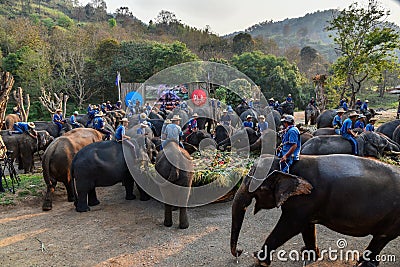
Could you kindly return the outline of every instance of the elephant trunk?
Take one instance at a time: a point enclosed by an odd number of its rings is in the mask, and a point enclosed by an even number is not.
[[[247,207],[249,206],[252,200],[252,196],[250,194],[246,185],[243,182],[235,196],[232,206],[232,215],[231,236],[231,240],[230,244],[231,248],[231,252],[233,256],[238,257],[243,251],[237,249],[237,244],[239,235],[242,225]]]

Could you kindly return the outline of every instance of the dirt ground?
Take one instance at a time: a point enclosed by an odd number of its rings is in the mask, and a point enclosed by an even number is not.
[[[155,200],[144,202],[137,200],[128,201],[124,199],[124,188],[119,184],[111,187],[97,189],[100,204],[87,213],[77,213],[72,203],[66,202],[66,192],[61,184],[57,189],[52,211],[46,212],[41,211],[42,198],[32,199],[11,207],[0,206],[0,266],[161,266],[253,266],[252,253],[259,249],[280,217],[280,209],[261,211],[256,215],[252,214],[254,202],[247,212],[239,239],[239,246],[244,249],[244,253],[237,261],[230,253],[229,245],[231,216],[231,202],[220,203],[189,209],[190,228],[184,230],[178,229],[178,212],[174,211],[174,224],[172,228],[163,227],[163,205]],[[340,238],[346,240],[347,245],[343,250],[357,250],[362,252],[372,237],[351,237],[342,235],[318,225],[318,243],[320,249],[338,249],[337,242]],[[398,238],[387,245],[381,255],[395,255],[397,262],[383,262],[380,266],[400,266],[400,239]],[[309,264],[308,266],[353,266],[355,261],[330,261],[326,255],[325,260]],[[287,242],[281,249],[299,251],[303,245],[300,234]],[[302,261],[280,261],[275,258],[273,266],[281,267],[304,266]],[[302,114],[295,114],[299,120]]]

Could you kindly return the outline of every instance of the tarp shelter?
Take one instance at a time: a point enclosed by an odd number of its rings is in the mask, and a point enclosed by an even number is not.
[[[389,93],[391,94],[395,94],[399,95],[398,103],[398,107],[396,119],[399,119],[400,115],[400,85],[398,85],[393,88],[388,90]]]

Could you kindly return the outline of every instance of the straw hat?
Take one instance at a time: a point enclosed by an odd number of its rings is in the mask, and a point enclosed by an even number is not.
[[[367,103],[370,101],[366,100],[364,101]]]
[[[129,122],[129,121],[127,118],[123,118],[119,121],[122,122]]]
[[[195,113],[191,116],[196,117],[198,117],[198,115],[199,114]]]
[[[349,118],[352,117],[358,116],[358,113],[354,111],[351,111],[348,115]]]
[[[35,124],[32,122],[28,122],[28,126],[33,129],[35,128]]]
[[[263,115],[261,115],[257,118],[261,119],[265,119],[265,116]]]
[[[340,108],[335,112],[338,113],[343,113],[346,111],[342,108]]]
[[[358,119],[365,118],[366,116],[362,114],[361,113],[358,117]]]
[[[182,119],[178,116],[180,115],[174,115],[171,120],[172,121],[180,120]]]
[[[148,116],[144,113],[141,113],[140,116],[141,119],[146,119],[147,117]]]
[[[223,111],[223,113],[227,113],[228,112],[225,108]]]
[[[55,113],[56,112],[57,113],[58,112],[62,112],[62,110],[60,109],[56,109]]]
[[[96,114],[95,117],[102,117],[104,115],[102,114],[104,113],[100,112]]]
[[[170,119],[166,119],[165,122],[165,124],[170,124],[171,122],[171,120]]]
[[[80,113],[78,111],[74,111],[74,113],[72,114],[78,115]]]
[[[370,118],[369,121],[377,121],[379,119],[375,118]]]
[[[250,115],[247,115],[246,119],[252,118],[252,115],[248,114]]]

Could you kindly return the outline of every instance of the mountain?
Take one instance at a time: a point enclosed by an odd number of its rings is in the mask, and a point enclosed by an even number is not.
[[[271,39],[275,41],[280,49],[284,49],[292,47],[299,47],[300,49],[304,47],[309,46],[315,49],[329,61],[332,62],[338,57],[335,52],[333,40],[334,39],[328,36],[335,33],[326,31],[325,29],[337,10],[331,9],[332,10],[318,11],[313,13],[309,13],[302,17],[282,20],[278,22],[266,21],[252,26],[244,31],[248,33],[254,38],[259,36],[265,40]],[[400,27],[392,23],[392,27],[396,28],[399,33],[400,31]],[[238,33],[233,33],[228,36],[233,36]]]

